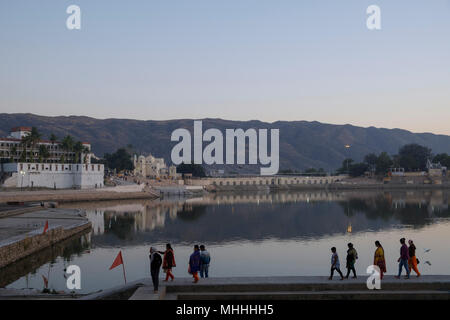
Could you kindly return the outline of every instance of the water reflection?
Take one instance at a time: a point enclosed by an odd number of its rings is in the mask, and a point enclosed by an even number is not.
[[[48,266],[45,276],[48,276],[51,272],[51,267],[59,261],[57,260],[62,260],[63,264],[68,264],[84,252],[90,248],[91,235],[89,231],[87,230],[81,234],[75,236],[61,242],[57,243],[52,246],[40,251],[37,253],[20,260],[15,263],[0,269],[0,287],[4,287],[8,284],[13,282],[20,278],[29,275],[27,274],[35,275],[37,270],[44,265]]]
[[[65,207],[84,209],[93,226],[90,236],[59,244],[53,251],[42,252],[15,264],[0,272],[1,286],[9,282],[9,287],[20,288],[27,287],[42,288],[41,274],[54,273],[49,285],[57,290],[66,290],[63,274],[64,267],[69,263],[79,265],[83,271],[82,292],[90,292],[122,284],[123,280],[120,270],[107,271],[119,249],[122,250],[127,266],[127,280],[132,281],[149,276],[148,248],[151,244],[161,249],[167,241],[173,244],[179,266],[174,271],[176,277],[187,276],[186,270],[183,266],[188,260],[193,244],[204,243],[209,248],[213,258],[210,273],[215,276],[327,275],[329,269],[329,247],[337,246],[341,259],[345,259],[346,244],[350,241],[354,243],[359,254],[357,272],[361,274],[373,260],[374,241],[380,239],[386,251],[388,274],[396,272],[399,246],[398,240],[401,236],[414,239],[420,259],[425,262],[430,260],[432,264],[423,263],[420,267],[424,274],[450,274],[450,253],[447,244],[450,238],[450,210],[448,204],[449,190],[418,191],[404,191],[288,192],[256,194],[215,194],[193,199],[170,198],[153,201],[114,201],[65,204]],[[425,248],[433,249],[426,252]]]
[[[450,218],[447,191],[425,191],[394,192],[308,192],[261,194],[222,194],[192,199],[169,199],[128,203],[102,203],[82,205],[93,225],[94,244],[103,246],[130,245],[158,242],[170,241],[176,244],[197,241],[219,244],[239,240],[247,240],[256,241],[270,238],[285,239],[319,238],[324,236],[349,232],[355,233],[390,229],[400,225],[419,228],[434,222],[438,218]]]

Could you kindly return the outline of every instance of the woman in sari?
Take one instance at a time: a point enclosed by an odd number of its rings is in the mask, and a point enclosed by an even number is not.
[[[168,243],[166,246],[166,251],[164,252],[163,261],[163,269],[166,274],[166,277],[164,281],[168,281],[169,277],[170,277],[172,282],[174,280],[174,276],[172,273],[172,268],[177,266],[176,265],[174,257],[174,252],[171,246],[172,245]]]
[[[384,250],[382,246],[378,240],[375,243],[375,244],[377,248],[375,252],[374,259],[374,265],[378,266],[380,270],[380,279],[383,279],[383,274],[386,273],[386,265],[384,253]]]

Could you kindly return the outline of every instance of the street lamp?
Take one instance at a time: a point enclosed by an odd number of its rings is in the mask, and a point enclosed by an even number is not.
[[[23,189],[23,178],[25,174],[25,171],[21,170],[20,172],[21,178],[21,192]]]

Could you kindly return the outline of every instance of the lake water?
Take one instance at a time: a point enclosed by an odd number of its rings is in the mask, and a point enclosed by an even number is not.
[[[150,245],[162,250],[167,242],[171,242],[174,249],[177,266],[174,270],[175,277],[187,277],[187,263],[194,244],[205,244],[211,255],[210,277],[235,276],[281,276],[328,275],[330,264],[330,248],[336,245],[341,261],[341,269],[345,270],[345,258],[348,241],[353,243],[359,255],[356,267],[358,274],[364,275],[367,267],[373,263],[374,241],[379,240],[385,248],[388,274],[396,273],[401,237],[414,240],[420,261],[419,268],[423,274],[450,274],[450,225],[449,190],[428,191],[362,192],[290,192],[263,194],[246,193],[209,195],[202,198],[188,199],[172,198],[153,201],[121,201],[72,204],[64,206],[84,209],[93,225],[92,232],[63,243],[56,247],[37,254],[1,271],[0,276],[4,286],[16,288],[43,288],[42,275],[48,277],[50,289],[67,291],[63,268],[72,264],[79,265],[82,273],[82,293],[91,292],[123,284],[123,272],[121,267],[108,270],[118,252],[122,250],[128,282],[150,276],[148,252]]]

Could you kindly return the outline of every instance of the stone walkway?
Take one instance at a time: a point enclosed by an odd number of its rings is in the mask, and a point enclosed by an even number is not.
[[[368,276],[364,275],[354,279],[347,279],[342,281],[337,277],[330,281],[327,276],[319,277],[246,277],[218,278],[201,279],[197,284],[192,284],[192,278],[178,278],[171,282],[162,282],[158,294],[154,294],[152,284],[147,280],[145,285],[138,288],[130,298],[132,300],[170,300],[174,299],[189,300],[215,300],[226,299],[237,300],[244,299],[248,300],[269,299],[306,299],[310,300],[325,299],[433,299],[443,299],[448,300],[450,296],[450,276],[441,276],[437,275],[417,277],[411,277],[411,279],[397,279],[392,276],[385,276],[381,284],[381,290],[368,290],[366,284]]]

